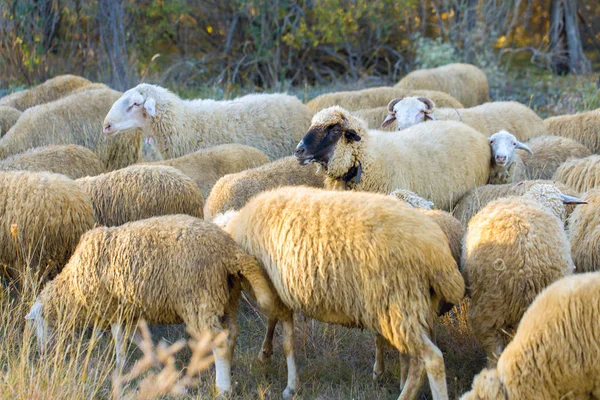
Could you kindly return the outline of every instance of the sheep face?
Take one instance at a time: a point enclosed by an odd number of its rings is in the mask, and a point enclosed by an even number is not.
[[[36,301],[31,308],[29,313],[25,317],[28,323],[31,323],[35,329],[36,333],[37,341],[41,352],[45,351],[48,341],[50,334],[50,330],[47,322],[43,315],[43,306],[40,301]]]
[[[381,125],[382,128],[389,126],[392,122],[397,121],[397,129],[400,130],[405,129],[413,125],[429,120],[436,120],[433,113],[435,105],[431,99],[422,97],[407,97],[405,98],[398,98],[391,101],[388,105],[388,115]]]
[[[133,88],[126,92],[114,103],[106,117],[103,124],[103,132],[107,135],[111,136],[121,132],[140,128],[144,129],[149,122],[149,117],[156,117],[156,99],[145,95],[137,88]]]
[[[548,209],[562,221],[564,221],[566,213],[565,204],[587,204],[587,202],[579,198],[563,194],[555,185],[549,184],[535,184],[523,196],[537,201],[543,206]]]
[[[493,164],[501,169],[508,169],[515,160],[516,156],[515,149],[522,149],[532,154],[533,154],[532,150],[527,146],[517,140],[515,136],[504,130],[503,130],[496,133],[488,138],[491,147],[492,159]]]
[[[496,369],[485,369],[477,375],[474,379],[471,391],[462,396],[460,400],[506,400],[507,398],[503,385]]]

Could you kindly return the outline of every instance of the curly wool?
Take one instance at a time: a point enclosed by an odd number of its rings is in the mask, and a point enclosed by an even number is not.
[[[119,170],[92,177],[81,178],[76,181],[91,198],[99,225],[112,226],[122,225],[127,222],[163,215],[174,214],[186,214],[201,218],[203,217],[203,208],[202,195],[198,186],[186,175],[173,167],[165,166],[139,166],[135,165]]]
[[[574,212],[570,215],[568,222],[568,233],[571,245],[571,254],[574,262],[577,268],[577,272],[591,272],[600,270],[600,232],[597,227],[600,226],[600,188],[590,190],[581,197],[589,203],[585,206],[577,207]]]
[[[178,158],[142,164],[143,165],[162,165],[171,166],[190,176],[199,187],[202,193],[203,198],[208,198],[215,183],[222,177],[228,174],[233,174],[260,166],[269,162],[269,158],[261,151],[252,147],[238,144],[225,144],[204,149]]]
[[[475,377],[471,391],[462,396],[460,400],[508,400],[579,399],[598,398],[600,394],[600,321],[597,317],[600,312],[600,273],[588,273],[564,278],[552,284],[538,296],[523,317],[514,338],[502,354],[495,369],[485,369]]]
[[[16,122],[19,118],[21,116],[22,112],[14,108],[6,106],[0,106],[0,137],[4,136],[8,131]]]
[[[548,118],[544,120],[545,127],[550,135],[566,137],[574,140],[589,148],[594,154],[600,154],[600,136],[598,133],[600,130],[600,113],[596,111],[589,111],[570,115],[565,115]]]
[[[533,156],[525,152],[520,153],[521,160],[525,166],[529,179],[551,179],[561,164],[572,158],[583,158],[591,155],[591,151],[588,148],[574,140],[568,138],[557,136],[540,136],[530,140],[526,143],[535,155]]]
[[[579,159],[570,159],[565,162],[556,170],[553,179],[561,182],[570,187],[574,190],[580,193],[584,193],[600,185],[600,155],[592,155],[587,157]]]
[[[61,269],[68,260],[76,246],[81,235],[96,224],[92,205],[86,193],[73,181],[62,175],[43,172],[34,172],[16,171],[14,172],[0,172],[0,246],[0,263],[12,279],[21,279],[24,267],[30,267],[41,276],[52,276]]]
[[[0,170],[6,169],[13,170],[44,171],[63,174],[72,179],[77,179],[82,177],[99,175],[104,172],[104,166],[95,153],[84,147],[76,145],[51,145],[32,149],[25,152],[12,156],[0,161]]]
[[[409,90],[393,87],[377,87],[367,89],[352,91],[344,91],[328,93],[318,96],[307,103],[307,107],[315,113],[332,106],[340,106],[350,111],[354,111],[388,106],[387,105],[391,99],[399,97],[416,96],[427,97],[432,99],[441,106],[459,108],[464,107],[459,101],[443,91],[425,90]],[[383,117],[387,116],[387,111]],[[384,120],[382,119],[379,124]]]
[[[306,186],[320,188],[324,187],[323,176],[317,172],[317,167],[314,163],[307,166],[300,166],[292,155],[258,167],[233,174],[225,175],[217,181],[206,200],[204,208],[204,217],[209,220],[220,214],[230,210],[239,210],[253,197],[262,192],[284,186]]]
[[[551,185],[534,185],[523,197],[509,197],[490,202],[470,220],[465,237],[461,264],[467,287],[472,299],[469,314],[469,322],[477,339],[488,354],[489,365],[493,365],[497,356],[510,340],[506,333],[516,329],[524,313],[537,295],[548,285],[572,272],[574,268],[569,241],[564,228],[564,207],[558,189]]]
[[[473,107],[485,103],[489,101],[489,86],[487,78],[484,72],[473,65],[468,64],[454,63],[435,68],[417,70],[410,73],[400,80],[395,86],[399,88],[417,90],[435,90],[447,93],[451,95],[459,101],[466,107]]]

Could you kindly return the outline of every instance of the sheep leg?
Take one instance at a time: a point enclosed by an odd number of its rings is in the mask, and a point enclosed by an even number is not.
[[[261,362],[265,362],[272,356],[273,352],[273,340],[275,329],[278,321],[276,318],[268,317],[268,323],[266,332],[262,346],[260,353],[259,351],[258,360]]]
[[[422,361],[418,358],[413,356],[413,357],[404,354],[405,358],[403,362],[403,368],[406,364],[408,375],[406,381],[402,388],[398,400],[407,400],[416,398],[419,389],[420,389],[422,377],[424,370],[424,366]]]
[[[227,392],[231,390],[231,357],[232,355],[230,351],[231,343],[231,331],[227,331],[227,339],[218,345],[214,345],[212,350],[215,362],[216,386],[219,393]]]
[[[372,378],[376,383],[384,372],[384,353],[385,339],[380,334],[376,334],[375,341],[375,347],[376,351],[375,356],[375,362],[373,368],[373,374]]]
[[[448,397],[444,361],[442,353],[438,347],[432,342],[426,334],[423,334],[422,337],[424,341],[424,349],[422,352],[421,357],[425,364],[433,399],[436,400],[447,400]]]
[[[289,317],[282,321],[283,333],[283,346],[287,364],[288,375],[287,386],[283,393],[283,399],[291,399],[298,388],[299,382],[297,375],[296,365],[294,355],[294,338],[293,315],[291,312]]]
[[[113,323],[111,326],[111,331],[115,344],[115,349],[117,370],[120,375],[123,371],[125,358],[124,353],[125,353],[124,344],[124,335],[123,326],[119,323]]]
[[[400,353],[400,386],[401,392],[403,389],[407,381],[409,374],[411,358],[408,354],[402,353]]]

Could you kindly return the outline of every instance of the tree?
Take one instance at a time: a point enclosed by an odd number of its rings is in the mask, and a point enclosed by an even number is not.
[[[556,74],[565,74],[569,73],[582,74],[591,72],[591,63],[584,54],[577,19],[577,0],[551,0],[550,17],[551,15],[550,28],[550,46],[553,54],[552,63],[552,68]]]

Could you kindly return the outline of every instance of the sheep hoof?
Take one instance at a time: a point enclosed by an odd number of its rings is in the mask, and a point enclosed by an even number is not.
[[[379,382],[383,373],[382,371],[376,371],[374,370],[372,374],[372,378],[375,383]]]
[[[273,353],[273,350],[271,349],[263,349],[259,352],[258,357],[258,361],[262,363],[265,363],[269,361]]]
[[[285,389],[282,395],[282,399],[284,400],[288,400],[292,399],[295,393],[295,390],[289,387]]]

